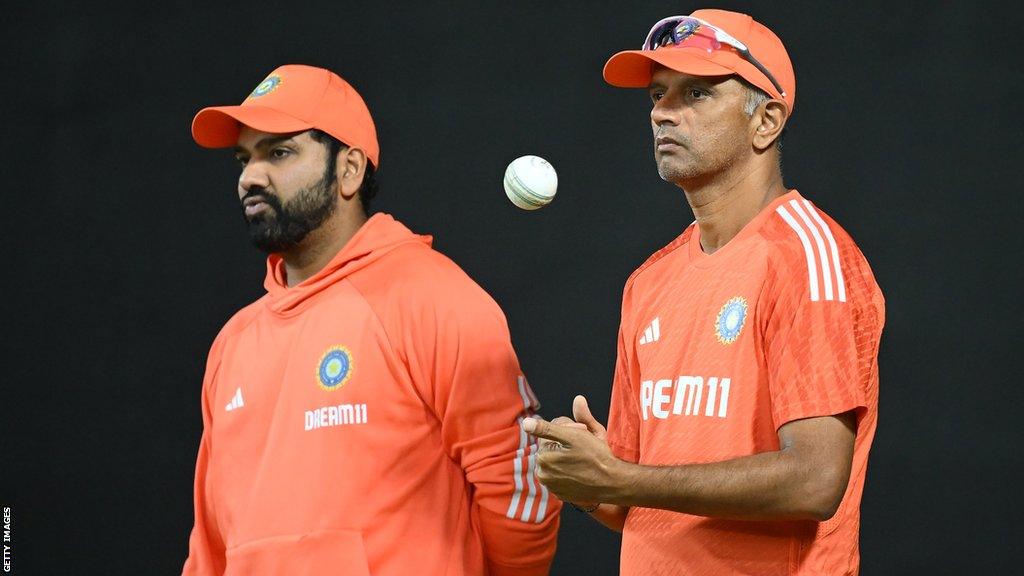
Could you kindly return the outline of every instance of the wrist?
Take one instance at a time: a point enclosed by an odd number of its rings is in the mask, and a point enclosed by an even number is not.
[[[578,504],[574,502],[569,502],[570,506],[576,510],[584,513],[591,514],[594,512],[600,507],[601,503],[597,502],[590,504],[584,503]]]
[[[602,502],[620,505],[628,505],[628,501],[632,492],[634,482],[632,478],[634,470],[637,466],[628,462],[617,459],[616,458],[608,470],[608,476],[609,482],[600,501]]]

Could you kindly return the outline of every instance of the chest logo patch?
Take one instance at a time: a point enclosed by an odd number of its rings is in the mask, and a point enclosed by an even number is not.
[[[735,297],[730,299],[723,305],[718,314],[715,323],[715,330],[716,336],[719,342],[727,345],[735,342],[738,338],[746,320],[748,306],[746,300],[742,297]]]
[[[351,378],[354,367],[351,352],[343,346],[335,346],[328,349],[321,359],[317,371],[318,384],[323,390],[331,391],[339,389]]]

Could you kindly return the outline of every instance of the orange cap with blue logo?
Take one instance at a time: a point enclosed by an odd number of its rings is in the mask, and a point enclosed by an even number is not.
[[[796,82],[792,64],[782,41],[769,29],[746,14],[716,9],[701,9],[687,16],[673,16],[657,22],[648,34],[641,49],[618,52],[607,61],[603,73],[605,80],[613,86],[643,88],[650,84],[653,64],[656,63],[675,71],[696,76],[713,76],[736,75],[764,91],[772,97],[787,102],[791,111],[795,104]]]
[[[372,165],[378,168],[380,151],[375,126],[367,106],[362,98],[351,85],[329,70],[303,65],[284,65],[271,72],[249,95],[241,105],[203,108],[192,120],[192,135],[197,144],[209,148],[222,148],[236,145],[241,125],[265,132],[282,134],[318,129],[336,138],[348,146],[363,150]]]

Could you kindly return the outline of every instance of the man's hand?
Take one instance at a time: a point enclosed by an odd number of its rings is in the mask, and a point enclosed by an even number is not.
[[[590,505],[602,501],[615,487],[616,471],[622,462],[613,456],[605,440],[607,434],[605,429],[591,414],[584,397],[576,396],[573,405],[574,421],[561,416],[550,422],[530,417],[522,423],[525,431],[541,439],[541,450],[538,456],[537,478],[561,499],[584,505]]]
[[[597,421],[590,411],[586,398],[582,395],[578,395],[574,398],[573,405],[573,414],[576,423],[583,424],[595,437],[606,443],[607,431],[605,427]]]
[[[563,449],[564,447],[556,441],[543,438],[538,438],[539,449],[539,453]],[[586,426],[576,422],[569,418],[564,416],[560,416],[551,421],[553,425],[586,430]],[[532,418],[542,422],[544,419],[539,416],[533,416]]]
[[[569,418],[561,415],[550,422],[555,425],[590,431],[594,436],[605,442],[607,435],[606,428],[597,421],[591,413],[586,400],[584,396],[578,395],[574,398],[573,407],[573,413],[575,420]],[[539,443],[541,452],[563,448],[558,442],[545,439],[541,439]],[[539,417],[534,418],[543,420]]]

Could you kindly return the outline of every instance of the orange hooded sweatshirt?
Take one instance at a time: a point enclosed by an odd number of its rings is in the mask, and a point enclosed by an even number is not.
[[[299,285],[288,289],[280,256],[268,258],[267,294],[232,317],[212,344],[203,385],[202,408],[204,426],[195,478],[195,521],[183,575],[320,575],[546,575],[555,550],[560,504],[534,477],[536,443],[520,429],[520,421],[540,407],[521,373],[504,316],[495,302],[454,263],[430,247],[431,237],[415,235],[387,214],[372,216],[324,269]]]

